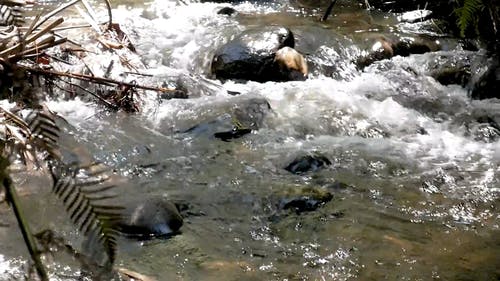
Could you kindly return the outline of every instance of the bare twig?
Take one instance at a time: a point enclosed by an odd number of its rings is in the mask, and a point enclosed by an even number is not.
[[[119,107],[111,103],[99,95],[93,92],[88,90],[81,86],[76,84],[61,80],[62,81],[66,83],[72,85],[70,86],[76,87],[81,90],[93,96],[112,109],[117,110],[118,108]]]
[[[54,41],[39,45],[37,45],[33,47],[22,52],[17,53],[9,57],[10,60],[15,60],[20,59],[26,56],[34,54],[39,53],[43,50],[59,45],[65,42],[66,42],[66,38],[62,38]]]
[[[332,0],[332,1],[328,7],[325,13],[321,19],[321,21],[326,21],[329,16],[331,13],[334,6],[337,1],[338,0]]]
[[[73,0],[63,5],[44,16],[35,26],[34,29],[36,29],[38,28],[48,20],[57,14],[77,3],[81,1],[82,0]]]
[[[2,168],[2,183],[5,189],[6,194],[6,198],[12,207],[14,213],[18,222],[20,229],[29,253],[35,264],[36,269],[38,274],[42,281],[47,281],[49,280],[47,272],[42,262],[40,257],[40,253],[37,248],[36,244],[31,231],[24,215],[22,212],[22,209],[19,205],[19,199],[17,198],[17,194],[14,187],[12,185],[12,180],[5,174],[6,164],[5,159],[2,159],[1,170]]]
[[[112,26],[112,10],[109,0],[102,0],[105,2],[108,12],[108,18],[109,18],[107,30],[111,30]]]
[[[0,52],[0,57],[12,54],[13,53],[17,53],[15,54],[17,57],[19,51],[23,49],[21,48],[34,41],[42,36],[47,33],[51,31],[51,29],[60,24],[64,21],[63,18],[59,18],[35,34],[29,37],[25,40],[23,40],[10,48],[4,50]]]

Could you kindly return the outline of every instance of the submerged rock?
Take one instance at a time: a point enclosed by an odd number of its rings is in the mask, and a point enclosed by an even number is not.
[[[239,138],[252,132],[252,130],[257,130],[261,127],[265,117],[271,111],[271,107],[267,100],[262,98],[250,98],[244,103],[239,103],[233,106],[232,113],[232,129],[229,131],[218,132],[214,134],[214,137],[218,138],[224,141],[228,141]]]
[[[243,136],[261,128],[266,117],[272,109],[269,103],[265,98],[259,97],[250,97],[240,96],[234,98],[234,103],[227,111],[227,112],[215,118],[192,127],[184,132],[185,133],[200,135],[211,135],[216,138],[226,141],[239,138]]]
[[[330,160],[324,156],[320,155],[307,155],[303,156],[300,156],[295,159],[289,164],[284,169],[295,174],[300,174],[308,172],[313,172],[318,170],[325,166],[332,164]]]
[[[217,50],[212,61],[211,70],[212,74],[218,79],[222,79],[251,80],[260,82],[275,81],[304,80],[304,76],[307,75],[307,66],[302,55],[293,49],[295,45],[295,41],[293,33],[289,29],[282,27],[268,27],[263,30],[259,29],[249,30],[244,32],[239,36]],[[296,75],[300,73],[303,75]]]
[[[487,116],[480,116],[475,122],[468,126],[470,133],[476,141],[481,141],[487,143],[492,143],[497,142],[500,138],[500,126],[494,119]]]
[[[157,198],[149,199],[136,205],[131,211],[129,218],[124,222],[120,224],[120,231],[129,236],[142,238],[163,237],[173,235],[177,233],[183,224],[183,219],[178,210],[176,205],[164,198]]]
[[[241,129],[234,127],[229,131],[219,132],[218,132],[214,134],[214,137],[220,139],[220,140],[228,142],[233,139],[237,139],[241,137],[250,133],[251,133],[252,130],[251,129],[247,129],[245,128]]]
[[[305,212],[315,211],[317,209],[333,199],[333,195],[329,192],[323,189],[317,188],[296,188],[288,190],[280,197],[278,204],[278,209],[283,210],[291,210],[298,214]]]
[[[259,129],[262,125],[265,118],[269,113],[271,111],[271,107],[268,101],[264,98],[256,97],[251,98],[247,99],[243,102],[237,103],[233,106],[232,110],[232,114],[241,127],[250,129],[255,130]]]

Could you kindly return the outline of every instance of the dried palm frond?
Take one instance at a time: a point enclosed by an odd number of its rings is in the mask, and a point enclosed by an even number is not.
[[[26,2],[21,0],[0,0],[0,26],[7,26],[11,25],[16,26],[21,26],[25,22],[22,14],[23,10],[22,6],[26,5]]]
[[[12,157],[17,157],[24,164],[29,166],[33,165],[40,166],[40,160],[44,161],[47,160],[60,158],[59,149],[57,143],[59,135],[59,128],[55,122],[55,115],[46,109],[40,110],[34,110],[24,119],[10,111],[0,106],[0,140],[4,145],[4,155],[8,155]]]

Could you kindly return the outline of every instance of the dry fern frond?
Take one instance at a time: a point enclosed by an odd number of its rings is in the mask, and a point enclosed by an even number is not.
[[[0,0],[0,26],[7,26],[11,25],[19,27],[25,23],[23,15],[23,6],[26,5],[26,2],[21,0]]]
[[[33,166],[31,165],[40,166],[40,160],[44,161],[47,160],[60,158],[57,142],[59,135],[59,128],[55,122],[55,117],[49,110],[34,110],[24,119],[10,111],[0,106],[0,141],[2,141],[4,150],[3,153],[12,157],[17,157],[24,165]]]

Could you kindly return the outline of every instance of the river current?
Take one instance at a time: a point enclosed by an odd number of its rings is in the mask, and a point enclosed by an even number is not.
[[[433,67],[453,59],[472,60],[484,53],[462,50],[457,40],[440,33],[433,22],[404,23],[398,20],[399,15],[366,10],[354,4],[339,2],[329,20],[318,22],[322,9],[287,1],[231,4],[183,2],[157,0],[144,3],[114,1],[113,18],[131,38],[146,69],[140,71],[153,77],[137,77],[141,83],[155,85],[174,83],[188,89],[190,99],[159,100],[153,92],[146,92],[141,113],[130,114],[110,112],[86,98],[47,101],[49,108],[67,119],[61,143],[76,155],[98,160],[113,168],[121,186],[123,202],[147,196],[163,196],[187,206],[181,234],[165,240],[139,241],[120,239],[117,265],[163,280],[495,280],[500,277],[500,216],[500,139],[488,133],[497,129],[480,120],[500,120],[500,100],[472,100],[461,85],[442,85],[429,74]],[[306,81],[256,83],[221,82],[210,77],[210,64],[216,49],[246,29],[266,27],[270,25],[289,27],[296,36],[296,49],[324,68],[313,68]],[[190,131],[194,126],[225,118],[232,108],[253,98],[265,98],[272,108],[260,128],[241,138],[226,142],[214,138],[210,130]],[[45,203],[56,201],[49,192],[42,192],[50,183],[43,175],[25,175],[17,183],[27,192],[23,199],[29,217],[34,217],[35,227],[56,229],[78,242],[78,233],[70,225],[61,209]],[[442,51],[381,60],[360,71],[351,61],[370,49],[370,39],[379,34],[431,37],[441,45]],[[10,211],[3,202],[0,206],[0,280],[18,279],[27,254]],[[333,199],[313,211],[297,213],[279,209],[279,201],[287,192],[305,189],[332,193]],[[296,157],[305,154],[320,154],[331,161],[331,165],[317,171],[296,175],[283,169]],[[233,6],[240,14],[230,17],[216,14],[224,6]],[[72,270],[56,263],[52,266],[71,276]],[[60,275],[53,280],[74,280]],[[228,91],[242,93],[233,97]],[[58,1],[47,1],[48,7]]]

